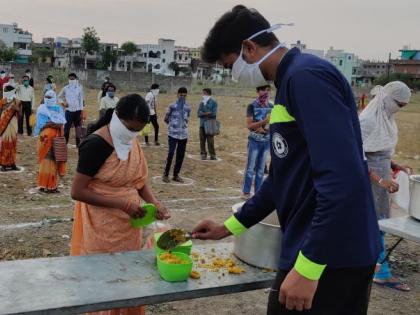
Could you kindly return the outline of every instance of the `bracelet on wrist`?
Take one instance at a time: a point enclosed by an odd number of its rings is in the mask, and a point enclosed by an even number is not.
[[[383,180],[383,178],[381,178],[378,180],[378,184],[381,184]]]

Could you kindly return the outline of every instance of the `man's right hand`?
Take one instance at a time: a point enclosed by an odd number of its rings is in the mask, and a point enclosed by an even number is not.
[[[394,193],[398,191],[399,189],[399,184],[391,180],[382,180],[379,186],[385,189],[390,193]]]
[[[140,218],[144,217],[145,213],[146,213],[144,209],[138,205],[133,203],[131,203],[129,207],[123,211],[125,212],[132,218]]]
[[[223,224],[219,224],[213,221],[209,220],[205,220],[201,222],[193,229],[192,233],[193,237],[193,238],[197,239],[206,240],[219,240],[228,236],[232,234],[230,232]]]

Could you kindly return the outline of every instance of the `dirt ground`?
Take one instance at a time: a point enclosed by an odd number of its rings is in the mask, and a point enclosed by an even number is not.
[[[206,217],[221,221],[231,215],[231,206],[240,201],[240,193],[242,176],[239,172],[244,168],[246,160],[247,131],[244,127],[246,106],[252,99],[248,97],[233,97],[215,96],[219,104],[219,115],[222,125],[222,133],[216,140],[217,154],[223,160],[219,162],[203,162],[190,158],[199,154],[198,131],[198,121],[195,114],[201,96],[197,94],[189,96],[188,101],[193,107],[193,115],[190,126],[190,134],[187,153],[193,156],[185,158],[181,176],[194,180],[191,185],[179,186],[165,185],[160,182],[167,150],[166,129],[162,120],[163,113],[168,104],[175,99],[175,95],[159,95],[159,109],[162,147],[145,147],[144,150],[148,161],[150,176],[149,180],[155,193],[173,212],[169,225],[190,229],[200,220]],[[24,168],[24,172],[0,174],[0,197],[2,201],[0,205],[0,260],[9,260],[68,255],[73,213],[73,204],[69,192],[77,160],[77,152],[74,145],[70,147],[68,174],[61,182],[60,189],[61,193],[56,195],[44,195],[37,192],[36,187],[37,164],[36,139],[25,136],[19,139],[18,148],[18,165]],[[411,293],[402,293],[389,289],[373,286],[369,315],[388,314],[420,314],[420,275],[419,271],[420,245],[404,240],[391,257],[392,266],[395,273],[411,286]],[[195,314],[208,315],[217,313],[222,314],[265,314],[266,304],[268,294],[263,290],[252,292],[149,306],[149,314]],[[420,95],[416,95],[413,102],[398,115],[400,139],[395,159],[399,162],[411,166],[420,174]],[[89,121],[95,119],[97,114],[96,91],[88,90],[86,94]],[[396,239],[388,236],[388,244],[393,244]]]

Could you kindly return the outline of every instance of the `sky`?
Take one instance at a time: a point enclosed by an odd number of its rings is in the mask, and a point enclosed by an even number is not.
[[[294,22],[295,26],[277,30],[276,34],[281,41],[290,44],[300,40],[307,44],[307,48],[327,50],[330,46],[354,53],[363,59],[380,60],[387,60],[389,52],[394,59],[400,56],[398,50],[407,45],[414,49],[420,49],[420,0],[414,0],[278,0],[245,0],[241,1],[222,0],[13,0],[1,6],[0,24],[16,22],[24,29],[32,32],[34,41],[39,42],[45,37],[81,37],[83,27],[94,26],[103,42],[121,43],[130,40],[140,44],[157,43],[158,38],[170,38],[176,40],[176,46],[200,47],[208,32],[218,18],[237,4],[243,4],[256,9],[262,13],[271,24]]]

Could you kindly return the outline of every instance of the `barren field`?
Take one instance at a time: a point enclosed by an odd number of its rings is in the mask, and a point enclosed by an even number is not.
[[[158,113],[160,117],[161,133],[160,140],[163,145],[159,147],[145,147],[144,150],[148,161],[150,176],[149,180],[156,195],[171,209],[173,217],[168,223],[174,226],[190,229],[200,220],[206,217],[221,221],[230,215],[232,205],[240,201],[242,176],[239,172],[244,168],[246,160],[247,131],[244,127],[246,106],[253,99],[249,97],[240,97],[214,96],[219,104],[219,118],[222,124],[222,134],[215,139],[218,156],[221,160],[217,162],[204,162],[194,159],[199,154],[198,131],[198,120],[195,115],[201,95],[197,94],[189,96],[187,102],[193,106],[193,110],[187,154],[181,174],[191,185],[176,186],[160,182],[167,151],[166,129],[162,117],[167,106],[175,99],[175,95],[161,94],[159,98]],[[73,144],[70,148],[70,157],[68,173],[61,183],[60,194],[52,195],[39,194],[36,188],[37,162],[36,139],[25,136],[19,139],[18,148],[18,165],[24,168],[23,172],[0,174],[0,196],[2,201],[0,205],[0,260],[12,260],[51,256],[68,256],[73,214],[73,204],[69,192],[77,160],[77,150]],[[373,288],[369,314],[420,314],[420,246],[404,240],[391,257],[394,272],[411,286],[411,293],[403,293],[375,286]],[[148,307],[150,314],[264,314],[268,295],[264,290],[251,292],[151,306]],[[395,159],[400,163],[412,166],[420,174],[420,95],[415,95],[413,102],[398,115],[400,139]],[[96,90],[86,90],[86,101],[90,120],[96,119],[97,113]],[[388,236],[388,245],[393,244],[396,239]]]

